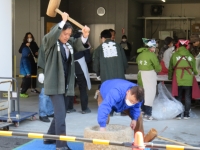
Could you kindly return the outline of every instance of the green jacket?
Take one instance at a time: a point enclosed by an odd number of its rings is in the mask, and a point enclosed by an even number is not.
[[[96,73],[98,77],[100,74],[101,80],[101,82],[105,82],[103,81],[107,80],[116,78],[125,79],[125,73],[126,69],[128,66],[127,60],[123,49],[120,44],[118,44],[114,42],[109,39],[108,39],[98,47],[95,51],[94,56],[93,69]]]
[[[47,95],[51,95],[64,94],[70,96],[74,96],[74,83],[75,77],[74,58],[73,53],[74,55],[74,51],[79,51],[84,50],[86,49],[83,44],[81,40],[81,38],[75,39],[76,38],[71,38],[68,42],[73,48],[74,49],[70,52],[71,56],[71,62],[68,71],[68,75],[67,84],[65,87],[65,79],[63,66],[62,61],[62,57],[61,53],[58,49],[57,46],[57,42],[62,31],[63,30],[59,28],[59,24],[58,24],[52,28],[49,33],[45,35],[43,39],[42,44],[44,48],[45,56],[45,66],[44,77],[45,75],[44,84],[45,94]]]
[[[185,56],[188,60],[191,65],[192,69],[189,69],[189,72],[192,74],[189,74],[187,70],[184,70],[184,73],[182,79],[181,77],[182,71],[181,69],[177,69],[175,73],[176,73],[176,75],[178,86],[192,86],[193,80],[193,74],[196,75],[197,75],[196,66],[196,61],[192,54],[184,47],[182,46],[173,54],[170,60],[169,68],[168,73],[168,77],[171,81],[172,80],[174,69],[174,68],[178,61],[182,56]],[[190,67],[190,66],[187,61],[186,61],[184,57],[180,62],[177,67]]]
[[[148,48],[140,48],[137,50],[137,54],[138,52],[139,54],[136,60],[136,61],[138,65],[138,70],[145,71],[155,70],[155,72],[160,72],[161,70],[161,66],[157,57],[155,53],[151,52],[150,52]],[[138,74],[138,85],[143,86],[140,71]]]

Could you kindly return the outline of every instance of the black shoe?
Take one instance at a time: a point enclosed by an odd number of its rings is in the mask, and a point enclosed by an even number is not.
[[[39,119],[44,122],[50,122],[49,118],[46,116],[43,117],[39,116]]]
[[[190,118],[191,117],[187,114],[185,114],[184,116],[184,120],[185,118],[186,120]]]
[[[91,111],[88,107],[87,109],[82,111],[82,114],[91,113]]]
[[[52,115],[47,115],[47,117],[52,117],[53,119],[54,115],[55,114],[50,114]]]
[[[73,150],[71,149],[67,146],[65,147],[56,148],[56,150]]]
[[[36,89],[32,89],[31,92],[36,93],[41,93]]]
[[[76,112],[77,111],[73,108],[74,109],[68,109],[67,112],[68,113]]]
[[[45,144],[55,144],[56,142],[56,140],[52,140],[44,139],[43,142]]]
[[[177,115],[176,118],[177,120],[181,120],[182,118],[181,119],[181,114]]]

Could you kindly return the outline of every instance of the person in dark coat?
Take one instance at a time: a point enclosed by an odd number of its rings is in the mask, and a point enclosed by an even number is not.
[[[35,39],[31,32],[27,32],[24,37],[23,42],[21,45],[19,49],[19,53],[22,53],[22,49],[25,47],[29,48],[30,53],[29,57],[28,57],[31,64],[31,75],[37,75],[37,62],[35,62],[34,57],[37,58],[38,54],[38,50],[39,48],[36,42],[35,43]],[[36,85],[36,78],[32,78],[31,81],[31,92],[38,93],[40,92],[38,90],[37,92]],[[22,83],[23,85],[23,82]]]
[[[191,35],[190,38],[190,45],[189,50],[191,54],[195,57],[200,53],[200,49],[199,45],[200,43],[200,39],[198,35]]]
[[[117,43],[112,40],[112,35],[110,30],[103,30],[101,33],[100,37],[102,42],[96,49],[94,54],[93,67],[94,72],[97,74],[97,78],[98,80],[100,79],[102,84],[105,80],[113,79],[117,79],[115,78],[121,79],[125,79],[125,73],[126,69],[128,66],[127,60],[123,49],[120,44]],[[112,117],[113,115],[113,109],[110,114]]]
[[[94,71],[101,80],[101,82],[103,82],[110,79],[120,78],[121,79],[125,79],[125,73],[126,69],[128,66],[127,60],[123,49],[122,49],[121,45],[111,40],[111,34],[109,30],[103,30],[101,33],[101,38],[102,44],[99,45],[95,51],[95,53],[93,65],[93,69]]]
[[[90,29],[86,25],[82,29],[83,34],[79,39],[70,38],[72,31],[72,25],[66,21],[69,17],[67,13],[63,12],[61,16],[62,16],[62,21],[53,27],[50,32],[45,35],[42,41],[43,46],[45,54],[45,60],[44,79],[43,84],[44,82],[44,91],[45,95],[49,95],[53,104],[54,110],[54,117],[48,130],[47,134],[56,135],[66,135],[66,125],[65,121],[66,116],[65,99],[66,96],[74,96],[74,84],[75,76],[74,57],[74,53],[77,49],[77,51],[85,50],[84,43],[86,43],[88,38]],[[51,144],[56,143],[56,150],[72,150],[67,146],[66,141],[54,140],[49,140],[45,139],[43,144]],[[39,73],[38,81],[41,81],[39,77],[43,77]]]
[[[25,98],[29,97],[28,96],[28,94],[26,93],[29,87],[30,87],[31,81],[30,74],[31,76],[31,64],[29,58],[30,54],[31,56],[29,49],[26,47],[25,46],[22,50],[22,56],[20,62],[20,74],[24,76],[22,80],[23,84],[22,85],[22,89],[20,95],[20,97]]]
[[[120,44],[122,47],[125,53],[127,60],[128,62],[130,59],[130,54],[132,49],[131,44],[127,41],[127,37],[128,36],[124,35],[122,36],[122,40]]]
[[[82,111],[80,112],[83,114],[90,113],[91,111],[88,107],[88,103],[87,86],[90,91],[91,87],[91,83],[90,81],[89,74],[87,64],[91,61],[90,48],[91,47],[89,43],[90,42],[88,42],[84,44],[84,47],[88,49],[81,51],[74,53],[75,67],[76,80],[76,84],[78,85],[80,93],[80,97],[81,107]],[[73,108],[74,97],[68,96],[67,99],[68,104],[66,104],[67,113],[73,112],[77,111]],[[74,36],[74,38],[78,38],[81,37],[82,33],[81,32],[77,32]]]

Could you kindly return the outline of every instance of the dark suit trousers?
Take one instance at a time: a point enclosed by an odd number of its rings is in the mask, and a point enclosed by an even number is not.
[[[82,111],[86,110],[88,107],[88,101],[87,88],[87,84],[84,74],[76,74],[77,77],[76,80],[79,87],[80,94],[80,98]]]
[[[80,98],[81,106],[82,111],[86,110],[88,107],[88,101],[87,88],[87,84],[84,74],[76,74],[76,81],[79,87],[80,94]],[[73,108],[74,97],[72,96],[68,96],[65,98],[66,110],[74,109]]]
[[[66,136],[66,127],[65,120],[66,116],[65,103],[65,98],[64,94],[60,94],[58,95],[54,95],[50,96],[51,99],[53,104],[54,110],[54,117],[52,121],[49,129],[47,134],[58,135],[62,135]],[[56,142],[56,148],[63,147],[67,146],[66,145],[66,141],[62,141],[58,140]]]

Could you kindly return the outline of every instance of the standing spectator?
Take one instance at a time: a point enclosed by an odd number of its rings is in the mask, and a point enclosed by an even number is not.
[[[93,65],[93,69],[96,73],[98,77],[98,80],[100,77],[102,83],[107,80],[116,78],[125,79],[125,74],[124,76],[127,66],[128,68],[127,60],[123,50],[120,44],[118,44],[115,42],[111,40],[111,32],[108,30],[103,30],[100,36],[102,43],[95,51],[95,53]],[[114,111],[112,110],[111,109],[110,115],[113,116]]]
[[[200,53],[200,47],[199,49],[200,39],[198,35],[191,35],[190,38],[190,45],[189,50],[191,54],[195,57]]]
[[[28,94],[26,94],[27,91],[30,86],[31,82],[31,76],[30,78],[31,72],[31,64],[29,58],[29,57],[31,54],[30,49],[29,51],[28,47],[24,47],[22,50],[22,56],[20,62],[20,74],[25,76],[23,77],[22,82],[22,88],[21,92],[20,97],[25,98],[29,97],[28,96]]]
[[[199,58],[200,54],[199,56],[200,50],[200,46],[199,48],[200,40],[199,35],[191,35],[190,38],[190,43],[189,50],[192,55],[193,55],[196,60],[196,68],[199,75],[200,75],[200,56]],[[199,105],[197,101],[196,100],[192,100],[191,102],[193,106]]]
[[[164,41],[164,46],[160,48],[162,49],[159,50],[158,57],[159,61],[161,62],[163,59],[164,52],[169,48],[173,46],[173,39],[170,37],[166,37]]]
[[[128,62],[130,59],[130,54],[132,49],[131,44],[127,41],[127,37],[128,36],[124,35],[122,36],[122,40],[120,44],[122,47],[125,53],[127,60]]]
[[[144,120],[151,121],[149,120],[153,120],[152,113],[152,108],[153,102],[155,98],[156,94],[157,79],[157,75],[156,72],[160,72],[161,71],[161,67],[159,63],[158,59],[155,53],[156,43],[156,42],[153,38],[152,40],[143,38],[143,40],[144,44],[148,47],[141,48],[136,51],[139,53],[139,54],[136,60],[136,61],[138,65],[139,72],[138,73],[138,85],[144,88],[145,93],[144,104],[142,107],[142,109],[144,113]]]
[[[178,44],[178,48],[177,50],[172,56],[170,60],[169,70],[168,75],[169,80],[172,80],[172,95],[174,96],[178,96],[178,99],[181,103],[183,94],[185,95],[185,104],[184,119],[188,119],[190,118],[189,113],[191,105],[191,97],[194,98],[199,98],[200,96],[200,94],[198,84],[194,75],[197,75],[195,60],[191,53],[187,50],[189,42],[188,40],[179,40]],[[181,119],[181,115],[180,113],[177,117],[177,119]]]
[[[19,52],[20,53],[22,53],[22,49],[25,47],[28,47],[31,52],[29,56],[29,60],[31,64],[31,75],[35,75],[36,77],[37,73],[37,62],[35,62],[34,57],[37,58],[38,54],[38,50],[39,48],[35,41],[35,39],[31,32],[27,32],[24,37],[23,42],[20,47]],[[31,92],[38,93],[40,92],[36,89],[36,78],[32,78],[31,81]],[[23,82],[22,83],[23,85]]]
[[[44,122],[50,122],[49,118],[47,117],[54,117],[54,113],[52,101],[51,101],[50,97],[44,94],[44,76],[45,62],[45,58],[44,49],[42,45],[41,46],[39,50],[38,61],[38,81],[39,81],[38,85],[41,89],[41,91],[39,95],[39,119]]]
[[[76,84],[78,85],[80,93],[80,100],[81,104],[82,114],[90,113],[91,111],[88,106],[88,101],[87,86],[89,91],[91,88],[91,84],[88,70],[87,63],[89,63],[91,61],[90,50],[90,46],[89,42],[88,42],[84,44],[84,47],[87,48],[86,50],[77,52],[74,53],[75,67],[76,80]],[[69,101],[68,99],[69,105],[68,103],[67,113],[73,112],[77,111],[73,108],[74,98],[75,97],[68,97]],[[74,38],[78,38],[82,36],[82,34],[79,30],[74,36]]]
[[[166,37],[164,41],[164,45],[159,52],[159,53],[158,57],[162,68],[161,72],[159,72],[159,75],[166,75],[168,74],[169,62],[173,52],[174,52],[174,48],[175,49],[173,45],[173,39],[170,37]]]
[[[74,82],[75,78],[74,73],[75,75],[74,60],[74,51],[78,51],[85,50],[84,43],[86,43],[88,38],[90,29],[86,25],[82,30],[83,35],[79,39],[70,38],[72,32],[72,28],[71,24],[67,22],[68,17],[67,13],[63,12],[61,16],[62,16],[62,20],[59,24],[55,25],[49,33],[44,36],[42,44],[44,48],[45,56],[44,86],[45,94],[50,96],[53,104],[54,110],[54,116],[47,134],[58,135],[66,135],[66,126],[65,121],[66,115],[65,100],[65,96],[74,96]],[[66,141],[54,140],[46,140],[45,138],[44,143],[47,144],[51,144],[56,142],[56,150],[72,150],[67,146]]]
[[[126,58],[123,50],[121,46],[115,42],[114,43],[111,39],[111,34],[109,30],[103,30],[100,35],[102,43],[99,47],[97,47],[94,58],[93,70],[94,70],[99,78],[100,75],[101,81],[102,82],[104,82],[106,80],[117,78],[125,79],[125,73],[126,69],[128,66]]]
[[[111,34],[111,38],[109,38],[113,41],[115,41],[115,39],[116,31],[112,29],[109,29],[109,30]]]

